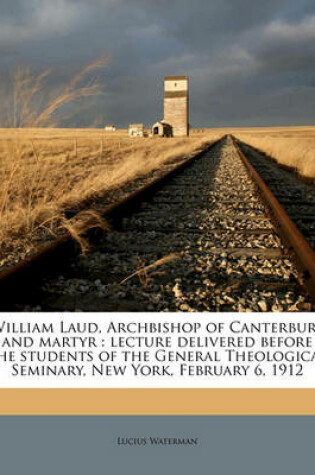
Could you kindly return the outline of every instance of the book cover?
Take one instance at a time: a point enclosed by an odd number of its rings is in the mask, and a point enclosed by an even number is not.
[[[186,2],[182,0],[28,0],[2,0],[0,8],[0,174],[1,178],[0,203],[0,460],[5,475],[100,474],[179,474],[203,473],[249,475],[269,472],[289,475],[311,472],[315,406],[314,339],[315,237],[314,228],[314,37],[315,9],[312,2],[222,0]]]

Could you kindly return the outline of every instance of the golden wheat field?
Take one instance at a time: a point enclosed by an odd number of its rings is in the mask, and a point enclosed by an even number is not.
[[[290,167],[301,176],[315,179],[315,127],[279,127],[277,128],[238,129],[231,130],[234,135],[242,141],[263,151],[268,155],[274,158],[279,163]]]
[[[46,238],[52,238],[67,229],[71,229],[71,221],[67,220],[64,214],[65,210],[76,208],[87,199],[100,197],[110,190],[114,190],[139,177],[147,174],[166,164],[200,149],[206,144],[220,137],[215,131],[197,135],[190,138],[159,139],[141,138],[129,138],[126,130],[113,133],[107,133],[99,129],[58,129],[40,128],[38,129],[0,129],[0,176],[1,180],[0,211],[1,224],[0,233],[0,247],[2,264],[6,261],[7,255],[16,252],[22,255],[29,254]]]

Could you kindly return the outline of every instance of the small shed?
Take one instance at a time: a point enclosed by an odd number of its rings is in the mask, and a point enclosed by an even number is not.
[[[172,137],[172,126],[163,121],[157,121],[152,127],[152,136],[167,137]]]
[[[132,137],[144,137],[144,124],[130,124],[129,127],[129,136]]]
[[[115,127],[117,126],[111,125],[106,125],[104,128],[105,131],[108,132],[115,132],[117,128]]]

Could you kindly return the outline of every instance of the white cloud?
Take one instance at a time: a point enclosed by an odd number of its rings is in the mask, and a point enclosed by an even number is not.
[[[52,35],[59,34],[69,31],[76,25],[82,16],[82,6],[79,10],[73,0],[28,0],[28,4],[23,11],[22,17],[17,22],[9,18],[2,18],[0,21],[0,42],[7,45],[16,44],[29,41],[36,38],[48,37]]]
[[[300,23],[290,24],[283,21],[275,21],[271,23],[265,28],[264,35],[269,38],[274,38],[272,39],[278,40],[294,42],[302,42],[311,40],[315,39],[315,15],[303,19]]]

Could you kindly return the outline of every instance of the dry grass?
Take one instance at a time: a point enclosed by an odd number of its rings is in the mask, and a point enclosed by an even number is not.
[[[144,262],[140,262],[137,270],[133,273],[120,282],[121,285],[133,278],[138,277],[141,285],[145,288],[147,287],[149,283],[152,276],[159,273],[155,270],[164,265],[179,259],[181,254],[177,253],[173,253],[163,257],[146,266]]]
[[[133,139],[129,138],[126,131],[107,133],[99,129],[0,129],[0,177],[2,185],[0,199],[0,248],[3,260],[7,252],[29,252],[35,249],[41,239],[48,235],[54,236],[60,231],[60,227],[71,229],[75,235],[77,229],[73,223],[65,219],[64,214],[65,209],[77,207],[83,200],[100,196],[158,168],[170,161],[188,155],[204,146],[206,142],[219,138],[219,134],[210,132],[190,138],[158,139],[140,138]]]
[[[64,107],[84,98],[98,95],[103,93],[102,81],[98,79],[97,72],[107,66],[108,62],[108,58],[99,58],[73,76],[71,80],[62,87],[55,89],[47,85],[51,70],[45,70],[40,73],[32,71],[26,67],[17,67],[10,75],[10,85],[8,90],[0,89],[0,99],[1,103],[0,116],[0,123],[6,127],[56,127],[60,120],[60,112],[63,120],[64,118]],[[71,118],[74,112],[66,118]]]
[[[253,129],[235,130],[231,132],[241,140],[263,151],[274,158],[279,163],[290,167],[302,176],[315,179],[315,127],[289,127],[285,128]]]

